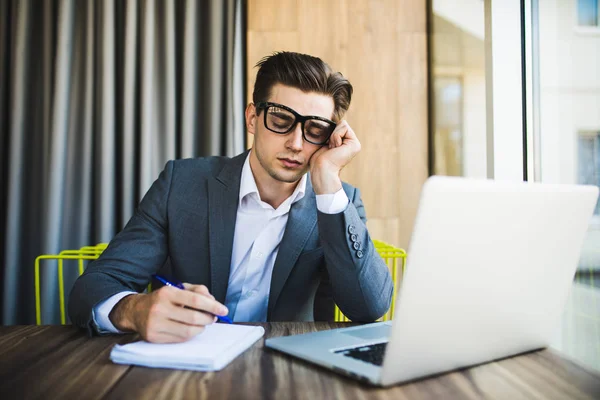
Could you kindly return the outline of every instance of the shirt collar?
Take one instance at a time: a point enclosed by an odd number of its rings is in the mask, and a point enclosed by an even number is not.
[[[241,178],[239,197],[239,205],[241,205],[244,198],[249,195],[255,194],[256,198],[259,202],[262,202],[249,162],[251,151],[250,151],[247,156],[242,169]],[[304,174],[298,183],[294,191],[290,197],[284,201],[280,207],[285,205],[290,206],[303,198],[306,190],[307,174]]]

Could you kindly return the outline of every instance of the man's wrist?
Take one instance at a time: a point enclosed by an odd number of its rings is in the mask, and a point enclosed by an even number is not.
[[[133,317],[135,314],[135,304],[139,297],[145,294],[131,294],[120,300],[113,308],[109,314],[109,319],[116,328],[122,331],[136,331],[135,324]]]
[[[317,208],[320,213],[327,214],[337,214],[344,211],[347,207],[349,203],[349,200],[343,188],[334,194],[326,194],[316,195]]]
[[[333,172],[311,172],[311,180],[315,194],[319,195],[326,194],[334,194],[339,191],[342,187],[342,182],[339,176],[339,173]]]

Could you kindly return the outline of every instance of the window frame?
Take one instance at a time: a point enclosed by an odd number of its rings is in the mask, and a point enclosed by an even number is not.
[[[600,0],[595,0],[598,2],[597,7],[597,13],[598,13],[596,22],[596,26],[584,25],[579,25],[579,0],[574,0],[576,1],[573,25],[573,30],[575,34],[585,36],[600,36]]]
[[[576,133],[576,139],[578,142],[580,138],[587,136],[594,138],[594,144],[596,151],[592,157],[598,157],[598,159],[594,159],[595,163],[600,164],[600,128],[596,129],[578,129]],[[590,227],[594,229],[600,229],[600,209],[597,214],[595,209],[590,221]],[[576,155],[577,165],[577,169],[579,169],[579,165],[580,157],[579,151],[578,150]],[[578,184],[586,184],[593,185],[588,183],[583,183],[579,182],[579,174],[577,171],[577,176],[575,180]],[[600,187],[600,181],[594,185]],[[577,144],[576,149],[580,148]]]

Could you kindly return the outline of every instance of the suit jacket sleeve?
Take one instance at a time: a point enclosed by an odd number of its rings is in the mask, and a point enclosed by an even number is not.
[[[318,211],[318,225],[320,237],[324,252],[327,271],[330,277],[334,301],[345,315],[353,321],[374,321],[386,313],[390,306],[393,292],[393,283],[387,266],[375,249],[366,226],[366,217],[364,208],[358,189],[344,187],[350,201],[345,211],[337,214],[325,214]]]
[[[133,216],[122,231],[115,236],[101,256],[87,267],[83,275],[76,280],[69,298],[68,308],[71,321],[77,326],[88,329],[89,334],[97,332],[93,325],[92,310],[95,305],[115,294],[124,291],[142,292],[150,281],[152,275],[165,263],[168,253],[168,242],[167,235],[168,223],[167,206],[173,172],[173,162],[169,161],[157,180],[153,184],[142,200]]]

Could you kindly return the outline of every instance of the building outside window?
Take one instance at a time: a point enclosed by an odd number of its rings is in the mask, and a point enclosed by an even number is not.
[[[598,0],[578,0],[577,5],[577,20],[579,26],[598,27],[599,13]]]
[[[578,136],[578,172],[577,181],[581,184],[594,185],[600,187],[600,132],[580,132]],[[600,216],[600,200],[596,206],[594,213],[595,216]]]

